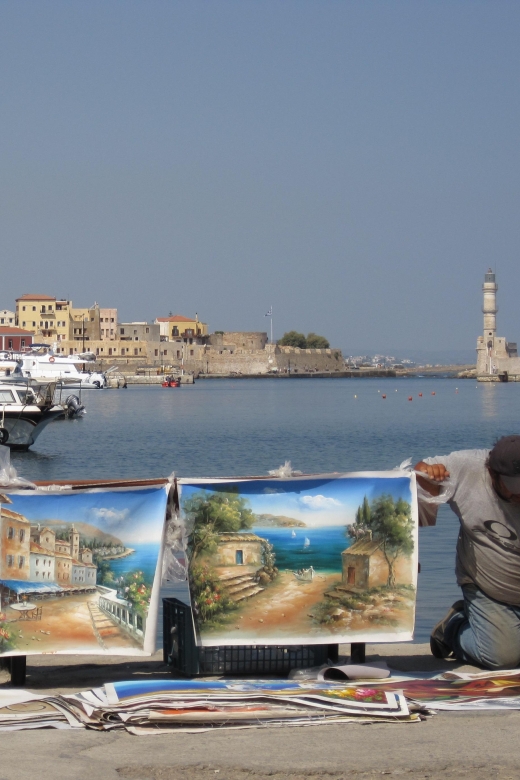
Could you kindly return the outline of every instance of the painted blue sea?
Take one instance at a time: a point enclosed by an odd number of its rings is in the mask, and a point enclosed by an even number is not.
[[[109,560],[110,567],[116,578],[134,571],[142,571],[147,584],[152,585],[158,558],[159,548],[159,544],[156,542],[148,544],[136,544],[128,545],[136,551],[127,557]]]
[[[273,545],[276,556],[276,566],[281,570],[285,569],[296,570],[313,566],[315,570],[329,573],[341,571],[341,553],[351,544],[351,540],[346,534],[344,526],[338,526],[315,528],[284,528],[272,527],[264,528],[255,526],[253,530],[258,535],[266,539]]]

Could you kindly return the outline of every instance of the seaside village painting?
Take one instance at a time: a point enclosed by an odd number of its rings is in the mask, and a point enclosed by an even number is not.
[[[67,495],[42,495],[0,494],[0,654],[56,652],[121,653],[126,654],[143,652],[155,572],[160,551],[166,504],[166,493],[163,488],[137,491],[80,491]]]
[[[204,645],[310,643],[349,641],[404,641],[413,637],[417,567],[417,515],[414,478],[401,473],[383,472],[375,475],[314,479],[220,481],[211,483],[193,482],[182,485],[181,506],[189,538],[189,574],[191,599],[199,644]]]

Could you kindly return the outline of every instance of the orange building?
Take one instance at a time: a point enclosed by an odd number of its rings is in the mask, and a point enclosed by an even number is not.
[[[12,503],[7,496],[2,496],[0,510],[0,579],[25,580],[30,580],[30,522],[22,515],[7,508],[5,503]]]

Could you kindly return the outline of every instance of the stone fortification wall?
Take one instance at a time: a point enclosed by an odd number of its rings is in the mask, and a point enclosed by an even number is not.
[[[267,345],[265,349],[251,350],[244,350],[238,349],[232,352],[224,349],[220,351],[210,347],[204,347],[199,358],[185,361],[185,368],[196,373],[213,374],[227,374],[231,373],[250,374],[262,374],[272,372],[335,372],[345,370],[341,350],[335,349],[302,349]]]
[[[268,340],[267,333],[263,332],[225,332],[223,333],[214,333],[209,336],[208,343],[211,347],[220,348],[229,347],[237,349],[256,350],[264,350]]]

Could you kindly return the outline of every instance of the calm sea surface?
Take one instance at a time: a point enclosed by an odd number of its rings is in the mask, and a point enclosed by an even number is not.
[[[484,385],[470,380],[417,378],[401,379],[202,380],[193,385],[176,389],[136,386],[123,390],[87,391],[82,396],[88,412],[83,420],[51,423],[29,453],[12,453],[13,464],[21,475],[30,479],[137,477],[165,476],[174,471],[179,476],[228,476],[264,474],[290,458],[294,467],[308,473],[393,468],[409,456],[414,460],[459,449],[492,446],[496,438],[507,433],[519,433],[520,383]],[[448,509],[441,508],[437,527],[420,532],[421,573],[419,583],[416,641],[427,641],[431,627],[459,595],[453,574],[457,521]]]

